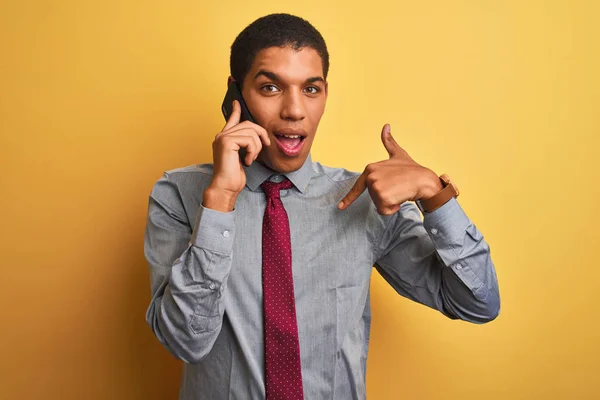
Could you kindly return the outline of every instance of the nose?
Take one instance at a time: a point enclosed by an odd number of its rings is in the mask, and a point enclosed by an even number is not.
[[[296,121],[301,120],[305,118],[305,111],[304,107],[302,94],[298,91],[294,90],[289,90],[285,92],[282,100],[283,102],[281,110],[281,118],[285,120]]]

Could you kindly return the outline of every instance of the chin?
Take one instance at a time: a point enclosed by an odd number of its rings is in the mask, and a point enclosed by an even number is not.
[[[292,172],[298,170],[302,167],[308,156],[308,154],[304,155],[300,155],[292,158],[284,157],[274,159],[270,158],[262,160],[262,163],[271,169],[279,173],[287,173]]]

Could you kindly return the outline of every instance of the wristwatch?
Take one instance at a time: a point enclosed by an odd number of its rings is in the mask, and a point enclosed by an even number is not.
[[[439,178],[443,186],[443,189],[433,196],[427,199],[420,199],[415,202],[420,210],[423,212],[431,213],[446,203],[451,199],[456,197],[459,195],[459,191],[456,185],[451,181],[450,177],[446,174],[442,174]]]

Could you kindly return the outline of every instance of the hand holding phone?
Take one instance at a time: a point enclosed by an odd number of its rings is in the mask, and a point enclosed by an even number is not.
[[[250,120],[242,121],[242,109],[241,102],[236,99],[231,103],[231,111],[226,124],[221,132],[217,134],[213,143],[213,177],[211,183],[204,193],[203,198],[203,207],[225,212],[233,210],[237,196],[243,189],[246,183],[246,177],[241,163],[249,165],[258,157],[263,145],[269,146],[271,144],[266,130]],[[242,157],[241,152],[246,152]]]
[[[240,123],[247,120],[251,122],[256,123],[249,111],[247,106],[242,96],[242,94],[238,84],[233,80],[229,85],[224,99],[222,105],[222,111],[226,121],[228,120],[233,110],[232,106],[235,99],[240,103],[241,109]]]
[[[247,121],[254,123],[256,123],[251,114],[243,98],[239,85],[234,81],[229,83],[227,91],[221,107],[224,116],[226,121],[229,119],[233,111],[233,103],[236,99],[238,101],[241,107],[241,111],[240,122]],[[246,149],[242,148],[239,152],[240,160],[241,162],[245,163],[246,155]],[[247,166],[251,164],[246,163]]]

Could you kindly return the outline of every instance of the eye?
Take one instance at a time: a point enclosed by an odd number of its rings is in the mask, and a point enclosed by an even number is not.
[[[261,87],[261,90],[268,93],[273,93],[279,90],[276,85],[268,84]]]
[[[321,90],[318,87],[314,86],[310,86],[306,88],[305,87],[305,92],[306,91],[310,94],[316,94]]]

